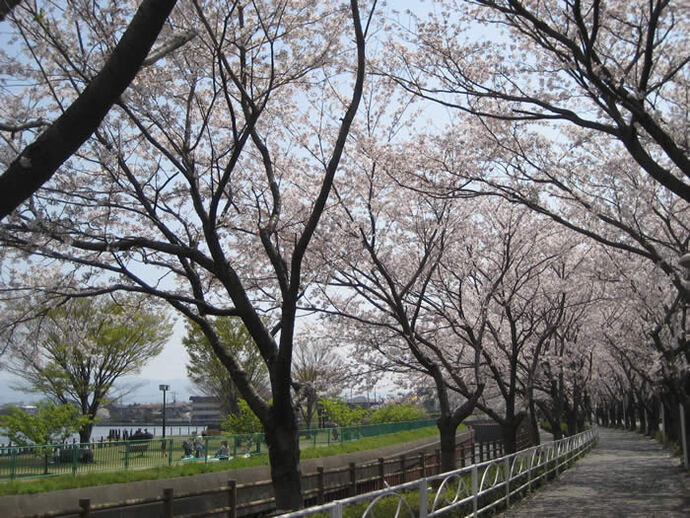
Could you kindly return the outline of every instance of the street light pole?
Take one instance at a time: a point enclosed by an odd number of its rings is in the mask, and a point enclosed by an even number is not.
[[[158,387],[163,393],[162,419],[162,437],[165,438],[166,434],[166,391],[169,390],[169,385],[162,384]]]

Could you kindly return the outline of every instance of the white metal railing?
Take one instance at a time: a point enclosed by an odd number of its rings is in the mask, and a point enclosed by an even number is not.
[[[503,503],[508,507],[512,496],[525,490],[530,490],[534,484],[551,476],[556,476],[572,461],[584,454],[594,443],[598,436],[596,430],[588,430],[574,436],[528,448],[509,455],[433,476],[305,509],[280,515],[283,518],[294,518],[303,517],[326,512],[330,518],[342,518],[344,508],[349,505],[370,502],[362,513],[361,518],[371,517],[376,504],[383,499],[392,498],[396,507],[394,517],[429,518],[440,516],[448,512],[465,510],[464,515],[474,517]],[[418,510],[416,514],[403,494],[418,491]],[[435,492],[432,500],[430,493]]]

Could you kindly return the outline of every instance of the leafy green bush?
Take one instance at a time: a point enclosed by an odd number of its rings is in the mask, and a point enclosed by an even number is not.
[[[369,413],[359,406],[351,407],[346,404],[341,398],[321,398],[319,402],[325,412],[329,417],[332,422],[339,426],[354,426],[362,423]]]
[[[399,404],[390,404],[376,410],[371,413],[367,420],[369,423],[374,424],[393,422],[411,421],[428,418],[426,411],[409,403],[403,403]]]
[[[57,406],[50,403],[40,403],[34,416],[19,408],[13,408],[10,414],[0,417],[0,427],[14,445],[21,446],[50,444],[63,442],[74,433],[78,432],[80,428],[91,421],[90,417],[82,416],[74,406],[67,404]]]
[[[377,424],[395,422],[413,421],[428,418],[428,414],[422,409],[409,403],[392,403],[373,411],[366,410],[358,406],[352,407],[348,405],[340,398],[322,398],[318,401],[326,414],[333,423],[339,426],[353,426],[361,424]]]
[[[262,433],[263,429],[261,422],[251,410],[247,402],[243,399],[239,399],[238,402],[239,412],[236,414],[232,414],[228,415],[226,420],[220,427],[225,431],[235,434]]]

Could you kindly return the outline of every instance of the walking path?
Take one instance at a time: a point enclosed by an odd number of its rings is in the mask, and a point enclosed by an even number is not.
[[[657,442],[634,432],[599,428],[599,444],[591,452],[562,474],[558,479],[517,504],[502,516],[507,518],[548,517],[648,517],[690,517],[690,475],[683,470],[678,459],[670,456]]]

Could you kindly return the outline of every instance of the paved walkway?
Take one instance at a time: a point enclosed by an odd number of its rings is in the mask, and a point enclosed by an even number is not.
[[[607,517],[690,517],[690,476],[682,468],[678,459],[670,456],[657,442],[634,432],[599,428],[600,439],[597,447],[561,475],[559,479],[538,490],[531,496],[520,502],[504,514],[504,518],[549,517],[585,517],[592,518]]]

